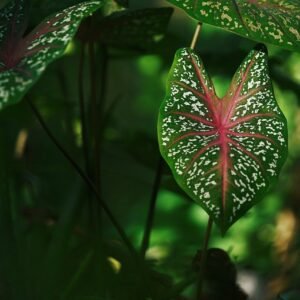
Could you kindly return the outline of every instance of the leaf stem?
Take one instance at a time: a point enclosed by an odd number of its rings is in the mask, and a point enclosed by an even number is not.
[[[99,147],[99,133],[98,126],[99,128],[98,118],[99,118],[98,114],[97,95],[96,81],[95,58],[95,46],[93,42],[90,42],[88,45],[89,58],[90,78],[91,105],[92,125],[93,130],[94,148],[94,164],[95,168],[94,170],[95,174],[94,174],[96,186],[99,192],[100,189],[99,187],[100,179],[100,170]]]
[[[100,153],[99,130],[99,118],[101,117],[99,112],[97,100],[96,72],[95,64],[95,46],[94,42],[89,42],[88,45],[89,69],[90,73],[90,95],[91,121],[93,148],[92,153],[94,169],[93,176],[93,180],[99,194],[101,194],[100,171]],[[101,207],[96,207],[98,208],[93,209],[94,213],[94,225],[97,230],[101,233],[102,211]]]
[[[54,144],[63,155],[69,162],[73,167],[78,174],[94,194],[98,201],[97,202],[103,209],[107,215],[109,219],[117,231],[126,246],[134,258],[137,259],[138,257],[137,253],[127,235],[113,214],[111,210],[104,200],[101,197],[95,185],[94,184],[81,168],[75,161],[58,141],[47,126],[40,113],[33,103],[27,98],[27,101],[30,107],[41,126]]]
[[[194,33],[194,34],[190,47],[191,49],[195,49],[195,47],[199,38],[202,27],[202,23],[200,21],[197,25],[196,29]]]
[[[213,220],[209,215],[209,217],[206,229],[205,237],[203,245],[201,254],[200,267],[198,281],[197,291],[197,295],[196,300],[200,300],[202,296],[203,278],[204,280],[205,271],[207,260],[207,256],[209,240],[210,238],[213,224]]]
[[[163,160],[161,156],[160,157],[157,166],[151,195],[150,200],[149,206],[146,223],[143,238],[141,248],[141,255],[144,259],[147,250],[149,246],[151,235],[151,231],[152,231],[155,214],[155,211],[157,199],[158,194],[161,181],[162,174]]]
[[[100,77],[101,87],[99,102],[99,112],[101,119],[101,123],[100,136],[99,134],[100,139],[99,142],[101,147],[102,137],[102,136],[104,129],[105,125],[104,122],[105,116],[104,111],[106,99],[107,84],[108,76],[108,63],[109,63],[108,59],[108,55],[106,46],[103,44],[102,46],[100,43],[101,47],[102,57],[101,64],[102,64]]]
[[[80,54],[79,65],[78,80],[79,104],[80,112],[81,126],[82,142],[82,146],[84,155],[85,163],[85,168],[86,174],[90,174],[89,159],[89,155],[87,130],[87,126],[85,113],[84,94],[84,81],[83,83],[84,75],[84,63],[85,45],[83,44],[81,45]]]

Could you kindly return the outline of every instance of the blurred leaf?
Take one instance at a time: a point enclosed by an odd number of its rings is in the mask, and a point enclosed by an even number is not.
[[[267,55],[265,47],[256,47],[246,58],[236,72],[226,95],[222,98],[218,98],[211,80],[205,69],[201,60],[193,51],[187,48],[178,50],[169,76],[167,94],[161,107],[158,124],[159,140],[161,152],[171,169],[176,180],[183,190],[211,216],[220,228],[224,232],[262,198],[270,186],[276,179],[287,155],[287,127],[286,120],[276,102],[268,72]]]
[[[289,291],[288,291],[284,293],[279,295],[278,300],[299,300],[300,298],[300,291],[296,290],[291,290]]]
[[[173,11],[173,8],[151,8],[147,9],[144,9],[132,11],[124,11],[115,13],[101,20],[97,25],[95,29],[90,32],[88,26],[80,31],[79,38],[83,40],[87,38],[95,41],[99,41],[105,45],[120,48],[127,48],[140,51],[149,49],[159,42],[163,38],[169,21]]]
[[[129,5],[129,0],[115,0],[118,4],[124,7],[128,7]]]
[[[19,101],[29,89],[38,79],[48,65],[54,60],[63,55],[65,48],[74,35],[82,19],[92,13],[100,7],[101,1],[94,1],[82,3],[55,14],[45,20],[30,33],[23,37],[26,28],[27,0],[13,0],[5,7],[0,12],[1,23],[0,32],[0,73],[1,93],[0,108],[13,104]]]
[[[171,3],[185,10],[191,16],[199,21],[220,27],[256,41],[274,44],[281,47],[295,51],[300,51],[300,4],[298,0],[267,0],[263,1],[259,0],[228,0],[208,1],[188,0],[184,1],[180,0],[167,0]]]
[[[277,66],[276,65],[271,68],[271,72],[272,78],[278,84],[282,90],[290,90],[296,93],[299,104],[300,102],[300,85],[290,77],[287,73]]]

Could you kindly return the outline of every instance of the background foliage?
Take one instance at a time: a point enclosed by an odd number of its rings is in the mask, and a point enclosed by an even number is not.
[[[142,267],[135,264],[111,224],[103,213],[91,214],[90,204],[95,202],[86,186],[48,138],[34,117],[25,100],[0,112],[1,193],[0,206],[0,298],[7,299],[108,299],[144,299],[147,291],[151,290],[153,299],[164,299],[174,285],[193,274],[192,261],[202,242],[208,216],[178,188],[168,168],[164,165],[162,181],[158,196],[156,216],[146,263]],[[156,131],[157,113],[165,92],[166,77],[176,50],[189,44],[197,23],[176,9],[163,41],[159,34],[150,46],[139,39],[137,45],[105,45],[98,43],[96,47],[96,68],[97,100],[102,94],[101,143],[101,195],[110,206],[136,247],[140,245],[159,156]],[[299,258],[300,237],[299,233],[300,197],[298,182],[300,171],[300,54],[268,45],[270,56],[270,67],[276,96],[280,106],[288,120],[289,132],[289,156],[278,183],[265,198],[223,236],[214,229],[210,246],[225,249],[239,269],[238,278],[241,285],[254,299],[277,299],[279,293],[297,288],[300,278]],[[56,137],[79,163],[84,166],[78,99],[79,95],[78,79],[81,33],[68,47],[63,57],[49,66],[42,77],[26,96],[35,103]],[[204,61],[220,96],[225,93],[237,66],[256,43],[204,24],[197,50]],[[77,1],[40,1],[33,1],[29,27],[33,28],[44,17]],[[130,0],[130,9],[169,6],[166,1]],[[84,87],[86,99],[90,97],[89,67],[86,63],[84,70]],[[108,14],[117,4],[108,0],[103,12]],[[191,299],[194,286],[184,289],[184,295]],[[221,273],[225,270],[222,265],[218,265]],[[84,32],[84,24],[79,31]]]

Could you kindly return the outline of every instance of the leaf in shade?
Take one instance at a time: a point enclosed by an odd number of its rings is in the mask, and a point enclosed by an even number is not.
[[[226,29],[248,38],[261,42],[270,43],[288,49],[295,51],[300,51],[300,0],[209,0],[205,1],[195,0],[167,0],[171,3],[183,9],[192,17],[202,22]]]
[[[64,0],[60,1],[46,0],[30,0],[30,25],[35,25],[39,24],[41,20],[57,12],[65,9],[72,6],[85,2],[84,0]]]
[[[173,10],[172,8],[151,8],[147,9],[144,9],[132,11],[119,12],[103,19],[99,26],[99,31],[96,35],[95,38],[99,40],[106,45],[121,48],[141,50],[146,50],[152,47],[163,38]]]
[[[175,59],[169,75],[166,97],[161,107],[158,124],[159,143],[162,155],[172,169],[174,177],[183,190],[207,212],[224,232],[249,209],[261,199],[270,186],[276,179],[287,156],[287,127],[286,120],[277,104],[273,92],[272,85],[269,75],[266,49],[263,45],[251,51],[236,72],[226,95],[221,99],[216,95],[213,84],[202,63],[201,59],[191,50],[187,48],[181,49],[176,53]]]
[[[66,47],[74,35],[82,19],[92,13],[101,6],[101,1],[95,1],[85,2],[69,8],[55,14],[45,20],[26,36],[22,36],[26,29],[26,19],[27,1],[23,0],[13,0],[5,7],[0,12],[0,105],[0,109],[8,105],[18,102],[27,91],[34,84],[45,69],[48,64],[63,54]]]
[[[115,2],[116,2],[120,5],[124,7],[128,7],[129,5],[129,0],[115,0]]]
[[[278,296],[278,300],[296,300],[300,299],[300,290],[298,290],[294,289],[296,290],[292,290],[286,291],[287,292],[281,294]]]

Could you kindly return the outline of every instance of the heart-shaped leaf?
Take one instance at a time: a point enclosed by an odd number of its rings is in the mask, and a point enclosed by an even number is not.
[[[92,1],[86,2],[73,6],[55,14],[45,20],[30,33],[24,37],[23,35],[26,29],[27,21],[27,0],[13,0],[0,11],[0,109],[10,104],[17,103],[33,84],[34,84],[45,69],[48,64],[63,54],[67,45],[74,35],[82,19],[92,13],[101,6],[101,1]]]
[[[256,41],[270,43],[288,49],[295,51],[300,51],[300,2],[296,0],[212,0],[203,1],[197,0],[168,0],[168,1],[185,10],[191,16],[199,21],[220,27]]]
[[[200,58],[191,50],[187,48],[181,49],[177,52],[168,80],[167,93],[160,110],[158,129],[160,149],[163,156],[171,168],[177,182],[190,197],[204,208],[224,232],[250,208],[259,201],[277,177],[287,155],[287,127],[286,120],[277,104],[273,92],[272,85],[268,72],[267,49],[262,45],[250,52],[235,74],[227,94],[221,99],[216,95],[212,81],[206,71]]]

